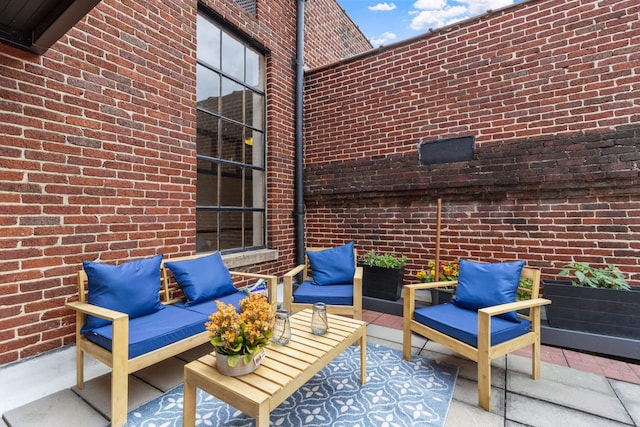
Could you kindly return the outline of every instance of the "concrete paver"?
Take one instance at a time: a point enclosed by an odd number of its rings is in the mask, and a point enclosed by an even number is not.
[[[65,389],[16,409],[11,410],[7,412],[3,416],[9,426],[14,427],[26,426],[31,427],[66,427],[74,425],[81,425],[84,427],[104,427],[108,421],[107,419],[94,410],[76,394],[69,389]]]
[[[628,412],[636,426],[640,426],[640,386],[626,382],[611,380],[611,384],[616,394]]]
[[[105,375],[84,383],[85,385],[82,390],[74,386],[71,390],[75,393],[107,418],[110,418],[111,406],[110,391],[111,375]],[[136,408],[162,394],[163,392],[139,379],[136,375],[129,375],[128,396],[128,409]]]
[[[412,353],[460,367],[453,398],[446,421],[446,427],[467,426],[503,426],[508,427],[531,426],[640,426],[640,384],[626,382],[563,366],[565,355],[561,349],[543,348],[543,359],[554,360],[560,364],[542,363],[541,379],[531,380],[531,361],[526,351],[496,359],[492,366],[492,412],[487,412],[477,406],[477,369],[475,363],[461,357],[442,346],[418,336],[412,336]],[[50,388],[31,380],[43,367],[36,361],[29,361],[10,369],[1,369],[0,395],[7,396],[20,385],[25,385],[33,398],[32,402],[18,408],[5,406],[2,411],[9,427],[31,427],[41,425],[49,427],[80,425],[91,427],[106,424],[105,417],[91,407],[92,405],[104,414],[109,414],[109,375],[101,376],[86,382],[84,390],[79,391],[72,387],[76,368],[68,361],[73,361],[72,352],[58,352],[65,357],[65,363],[53,362],[53,366],[64,371],[60,391],[50,392]],[[205,344],[166,361],[145,369],[130,376],[130,408],[134,408],[182,382],[184,362],[196,359],[210,351],[210,344]],[[364,311],[365,320],[376,323],[367,326],[368,341],[402,350],[401,322],[396,317]],[[640,373],[639,365],[605,360],[598,360],[600,367],[612,365],[611,370]],[[589,355],[583,356],[571,355],[572,362],[589,363]],[[93,367],[98,363],[88,358],[86,364]],[[34,420],[43,420],[42,424],[34,424]],[[69,420],[78,421],[69,425]]]
[[[626,424],[617,422],[609,419],[598,417],[591,413],[584,412],[548,402],[529,398],[518,394],[507,393],[507,409],[506,418],[515,422],[527,425],[539,427],[556,427],[560,426],[565,427],[628,426],[633,424]]]

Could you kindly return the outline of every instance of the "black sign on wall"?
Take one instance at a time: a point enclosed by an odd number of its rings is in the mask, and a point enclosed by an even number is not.
[[[469,136],[467,137],[460,137],[434,140],[430,141],[422,141],[418,144],[419,154],[420,165],[441,164],[470,161],[474,159],[475,143],[475,136]]]

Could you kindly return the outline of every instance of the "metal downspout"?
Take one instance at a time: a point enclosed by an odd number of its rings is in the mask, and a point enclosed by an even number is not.
[[[295,97],[295,196],[294,204],[295,232],[297,264],[304,264],[304,258],[304,174],[303,131],[304,63],[304,6],[305,0],[297,0],[296,31],[296,57],[294,61],[296,68]]]

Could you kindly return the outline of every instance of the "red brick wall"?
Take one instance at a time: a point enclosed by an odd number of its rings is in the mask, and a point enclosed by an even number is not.
[[[345,13],[336,0],[314,0],[305,2],[305,65],[313,68],[347,58],[372,49],[372,46],[359,29]]]
[[[437,198],[443,199],[441,259],[449,260],[461,257],[487,261],[520,258],[542,269],[543,277],[552,278],[567,261],[617,264],[635,285],[640,285],[640,200],[638,170],[640,139],[640,111],[637,78],[640,67],[640,10],[635,1],[581,1],[541,0],[526,2],[427,34],[419,39],[392,45],[341,63],[307,72],[306,86],[305,135],[307,230],[309,244],[328,244],[354,240],[362,251],[373,248],[405,254],[411,259],[405,282],[410,282],[414,273],[435,257],[435,214]],[[475,160],[444,165],[419,166],[417,143],[456,136],[476,136]]]
[[[0,365],[73,342],[74,318],[63,304],[76,296],[75,274],[84,259],[115,263],[161,253],[174,256],[192,253],[195,249],[195,90],[196,2],[183,0],[139,2],[104,0],[41,57],[0,43]],[[268,98],[268,247],[279,250],[279,261],[249,268],[280,275],[292,267],[294,257],[293,202],[294,69],[290,61],[295,55],[295,2],[284,0],[259,0],[256,19],[232,0],[205,0],[206,4],[228,23],[267,48]],[[324,52],[324,61],[331,62],[340,58]],[[319,38],[309,35],[307,43],[318,46]]]

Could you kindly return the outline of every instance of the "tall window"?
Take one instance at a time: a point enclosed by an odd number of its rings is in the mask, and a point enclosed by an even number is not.
[[[214,21],[200,13],[197,22],[197,166],[196,211],[197,251],[230,250],[244,250],[265,247],[266,195],[265,142],[265,57],[248,43],[226,31]]]

